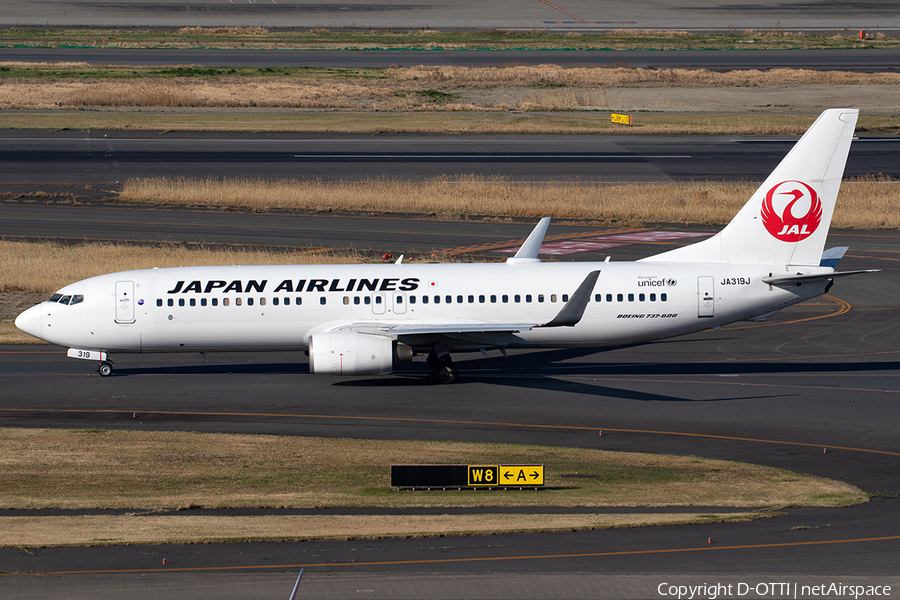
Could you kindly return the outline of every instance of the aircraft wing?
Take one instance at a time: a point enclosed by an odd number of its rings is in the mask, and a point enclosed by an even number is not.
[[[353,328],[363,333],[367,333],[390,336],[427,335],[446,335],[480,333],[516,333],[529,330],[538,324],[533,323],[432,323],[410,324],[388,324],[354,325]]]

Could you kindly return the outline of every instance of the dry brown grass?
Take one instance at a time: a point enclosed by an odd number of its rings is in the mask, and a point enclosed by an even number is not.
[[[782,68],[763,71],[754,69],[720,72],[703,69],[653,69],[614,67],[564,67],[557,65],[545,64],[530,66],[465,67],[455,66],[431,66],[391,67],[387,71],[392,80],[401,81],[432,82],[446,85],[495,87],[504,86],[566,85],[576,87],[608,87],[631,86],[666,87],[734,87],[826,84],[833,85],[857,85],[861,84],[894,85],[900,84],[900,73],[862,73],[842,71],[820,71]]]
[[[168,432],[0,429],[0,505],[4,508],[112,508],[174,509],[180,507],[297,507],[350,506],[414,507],[482,506],[682,506],[776,507],[790,505],[834,506],[865,501],[865,493],[848,484],[756,465],[696,458],[556,447],[446,442],[352,440],[346,439]],[[389,470],[390,464],[544,464],[546,490],[539,494],[515,491],[499,494],[400,492],[390,490]],[[562,477],[574,473],[602,476],[576,479]]]
[[[269,30],[262,27],[235,27],[183,27],[178,29],[176,33],[181,34],[212,34],[243,35],[248,35],[252,36],[269,34]]]
[[[758,512],[720,513],[714,511],[701,513],[557,514],[540,513],[539,519],[530,514],[400,515],[278,516],[216,516],[135,514],[103,516],[0,517],[0,547],[37,547],[127,544],[171,544],[260,541],[437,536],[451,535],[561,531],[740,520],[761,517]]]
[[[350,249],[340,250],[310,248],[301,251],[279,252],[249,248],[212,249],[174,245],[158,245],[146,246],[95,242],[69,246],[47,243],[0,241],[0,271],[5,275],[0,281],[0,293],[15,292],[50,293],[71,282],[111,272],[159,267],[247,264],[344,264],[365,262],[368,258],[363,254]]]
[[[643,87],[654,88],[760,88],[809,85],[850,86],[900,86],[900,73],[823,72],[798,69],[751,70],[722,73],[701,69],[567,68],[555,65],[488,67],[419,66],[387,68],[380,77],[370,73],[340,74],[329,70],[275,77],[223,75],[204,77],[162,77],[107,78],[5,79],[0,89],[0,108],[39,110],[94,106],[109,107],[187,107],[220,108],[251,107],[346,110],[435,111],[573,110],[607,106],[607,89]],[[22,68],[24,63],[0,63],[4,66]],[[423,95],[435,91],[449,95],[442,97]],[[62,65],[45,65],[57,72],[63,69]],[[136,67],[138,75],[147,68]]]
[[[425,182],[374,180],[355,182],[316,182],[289,180],[268,181],[256,180],[131,179],[123,185],[121,199],[133,202],[210,206],[237,206],[255,208],[489,215],[535,218],[545,217],[604,220],[612,222],[695,223],[727,224],[755,190],[756,184],[732,183],[611,184],[596,185],[562,182],[558,184],[520,185],[504,180],[465,177],[458,180],[440,178]],[[832,225],[837,228],[900,229],[900,183],[868,180],[848,183],[843,186]]]

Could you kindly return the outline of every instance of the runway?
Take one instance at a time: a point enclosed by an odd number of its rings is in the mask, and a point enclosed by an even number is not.
[[[279,0],[227,3],[210,0],[182,3],[153,0],[137,0],[126,3],[106,3],[89,0],[45,0],[37,3],[6,3],[0,23],[4,26],[125,27],[240,26],[356,28],[459,28],[479,30],[497,28],[560,31],[592,31],[624,28],[647,29],[729,30],[760,29],[780,31],[787,28],[829,32],[862,29],[895,30],[900,28],[900,9],[892,2],[864,0],[810,4],[799,0],[760,0],[754,3],[723,3],[716,0],[695,0],[689,3],[652,0],[643,3],[613,2],[599,4],[588,0],[510,2],[502,0],[487,3],[468,0],[445,3],[416,0],[395,0],[388,3]]]
[[[896,560],[900,539],[896,473],[900,459],[898,329],[896,232],[832,232],[827,246],[851,245],[841,269],[884,268],[883,273],[840,280],[828,296],[784,311],[771,323],[744,324],[635,348],[603,352],[556,350],[512,353],[509,359],[458,356],[462,382],[445,387],[426,384],[424,366],[416,362],[390,377],[338,378],[310,376],[300,353],[211,355],[209,364],[197,355],[118,356],[116,376],[101,380],[91,364],[68,359],[53,347],[5,347],[0,362],[0,421],[4,426],[221,431],[392,439],[428,439],[528,443],[698,455],[764,464],[835,478],[887,496],[848,509],[787,509],[787,516],[753,522],[531,535],[476,536],[453,538],[153,547],[0,550],[4,570],[67,574],[8,578],[3,585],[23,598],[44,596],[64,585],[72,597],[130,597],[153,592],[172,597],[271,597],[290,587],[300,566],[308,567],[301,590],[333,597],[405,598],[426,592],[429,597],[609,598],[658,597],[659,583],[753,580],[801,582],[807,578],[897,585]],[[647,241],[618,248],[617,259],[630,259],[661,250]],[[493,234],[474,226],[485,236],[513,240],[525,224],[491,224]],[[430,222],[424,229],[437,229],[430,245],[447,247],[454,243]],[[396,223],[375,220],[376,226],[391,230]]]
[[[425,50],[282,50],[278,49],[244,50],[199,48],[186,49],[68,48],[4,47],[0,49],[0,61],[51,62],[84,62],[96,65],[133,65],[137,66],[196,65],[207,67],[274,67],[349,68],[384,68],[394,65],[408,66],[417,65],[435,66],[448,65],[471,67],[554,64],[566,67],[605,67],[710,69],[716,71],[782,68],[798,68],[825,71],[894,72],[900,62],[900,48],[809,50],[698,50],[661,52],[653,50]]]
[[[384,135],[271,133],[259,134],[196,132],[58,131],[8,130],[0,133],[0,193],[38,191],[100,195],[116,190],[115,183],[141,177],[163,177],[328,180],[358,180],[387,178],[412,181],[447,176],[473,175],[531,182],[573,179],[598,182],[743,181],[762,181],[798,138],[791,136],[699,136],[399,134]],[[900,138],[861,135],[852,145],[845,174],[849,177],[880,174],[900,178]],[[76,190],[66,189],[63,184],[78,185]]]

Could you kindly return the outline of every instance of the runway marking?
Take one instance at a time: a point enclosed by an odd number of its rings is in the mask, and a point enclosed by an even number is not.
[[[507,249],[515,245],[521,246],[524,242],[524,238],[510,241],[488,243],[479,245],[474,245],[448,249],[444,251],[447,254],[452,255],[503,249]],[[575,233],[569,234],[561,234],[544,237],[544,243],[565,240],[570,240],[601,235],[615,235],[633,232],[640,232],[646,230],[642,228],[621,228],[617,229],[612,229],[604,233],[599,231]]]
[[[850,311],[853,307],[847,302],[827,294],[822,296],[833,301],[841,307],[837,312],[794,320],[768,323],[758,323],[758,324],[733,327],[726,326],[722,328],[725,331],[731,331],[754,328],[784,325],[805,322],[821,319],[834,317],[842,315]],[[803,304],[794,306],[804,306]]]
[[[714,380],[702,381],[693,379],[689,381],[674,379],[658,379],[654,378],[653,381],[659,383],[670,383],[712,385],[748,386],[765,387],[834,390],[879,393],[900,393],[900,390],[864,388],[858,388],[831,386],[800,385],[794,384],[757,383],[746,381],[742,382]],[[580,380],[624,382],[646,382],[646,377],[641,379],[584,375],[560,376],[565,379]],[[730,376],[737,377],[750,375],[735,374]]]
[[[51,571],[24,571],[13,574],[30,576],[39,575],[154,573],[165,572],[186,572],[232,570],[293,569],[298,568],[394,566],[402,565],[466,563],[509,561],[588,558],[696,552],[713,552],[773,548],[785,548],[890,541],[900,540],[900,535],[868,538],[843,539],[722,546],[701,546],[693,547],[614,551],[586,553],[549,554],[450,558],[352,562],[328,562],[273,565],[248,565],[201,567],[181,567],[138,569],[114,569]]]
[[[578,22],[584,22],[584,20],[569,12],[557,6],[546,0],[539,0],[543,3],[565,14],[574,19]]]
[[[554,424],[537,424],[506,422],[474,421],[441,419],[339,415],[274,413],[171,411],[160,411],[133,409],[49,409],[27,408],[0,408],[0,413],[18,412],[23,413],[94,414],[117,414],[129,419],[135,414],[143,415],[171,416],[260,418],[321,419],[410,423],[522,428],[527,429],[546,429],[595,432],[599,430],[613,432],[691,437],[781,445],[786,445],[818,448],[827,447],[833,449],[900,457],[900,452],[841,446],[830,444],[785,441],[699,433],[619,428],[600,426],[582,426]]]

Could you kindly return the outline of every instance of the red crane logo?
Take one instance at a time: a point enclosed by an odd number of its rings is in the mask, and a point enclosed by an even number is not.
[[[805,239],[814,233],[820,224],[822,216],[822,206],[817,194],[813,188],[804,182],[789,180],[777,184],[768,191],[762,204],[761,215],[763,223],[767,231],[778,240],[786,242],[797,242]]]

